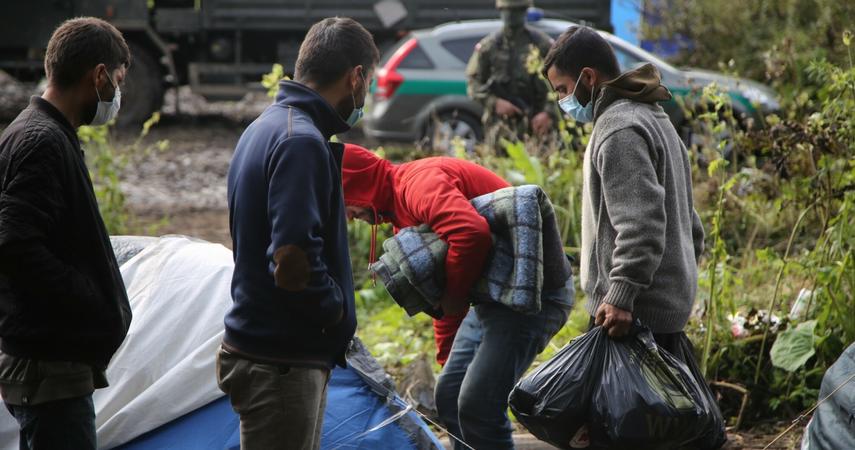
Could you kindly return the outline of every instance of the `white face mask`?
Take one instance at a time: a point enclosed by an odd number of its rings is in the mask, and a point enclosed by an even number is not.
[[[121,99],[121,91],[118,85],[114,84],[108,72],[107,77],[110,82],[115,88],[115,94],[113,100],[109,102],[102,101],[97,88],[95,90],[99,100],[95,115],[89,125],[97,126],[106,124],[115,118],[119,112]]]

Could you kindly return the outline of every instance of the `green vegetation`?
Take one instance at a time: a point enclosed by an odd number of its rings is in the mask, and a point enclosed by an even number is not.
[[[823,373],[849,343],[855,342],[855,259],[855,209],[855,128],[851,118],[855,110],[855,69],[850,62],[841,67],[822,59],[805,66],[806,80],[818,87],[808,103],[815,106],[804,115],[791,110],[804,108],[794,104],[779,117],[769,116],[767,128],[744,132],[727,115],[711,114],[701,120],[712,120],[729,131],[739,158],[712,160],[706,177],[696,173],[696,202],[707,224],[709,250],[699,300],[708,307],[704,324],[694,323],[694,335],[704,338],[702,359],[708,378],[747,386],[751,399],[745,418],[748,422],[778,417],[791,417],[815,402]],[[730,320],[734,315],[748,319],[744,337],[734,338]],[[726,412],[734,413],[737,403],[724,402]],[[852,50],[848,34],[844,34],[846,47]]]
[[[279,88],[279,82],[284,79],[289,79],[285,75],[283,66],[277,63],[272,65],[271,71],[267,74],[263,75],[261,82],[262,86],[267,89],[267,93],[268,97],[274,98]]]
[[[648,13],[657,19],[643,25],[641,32],[648,39],[676,39],[685,49],[674,62],[681,65],[731,72],[757,80],[770,82],[781,94],[781,101],[799,103],[801,94],[810,95],[812,90],[819,86],[804,69],[813,61],[824,60],[836,65],[847,64],[848,50],[843,41],[843,33],[855,22],[855,3],[836,0],[767,0],[747,2],[736,0],[664,0],[644,3]]]
[[[100,211],[108,231],[112,235],[128,234],[138,228],[133,225],[133,218],[125,204],[125,198],[120,185],[119,175],[134,158],[138,158],[154,151],[164,151],[170,144],[166,139],[150,144],[144,144],[145,139],[154,125],[160,120],[160,113],[156,112],[144,123],[140,132],[134,141],[127,145],[119,145],[111,132],[112,123],[101,126],[81,126],[78,130],[78,136],[86,157]],[[154,230],[149,230],[149,234],[153,234]]]

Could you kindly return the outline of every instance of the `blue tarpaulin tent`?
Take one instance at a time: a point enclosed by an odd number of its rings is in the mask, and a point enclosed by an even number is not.
[[[394,449],[443,448],[431,432],[415,413],[406,409],[406,404],[391,391],[392,397],[384,398],[374,391],[357,369],[350,367],[346,369],[336,368],[333,372],[330,383],[322,437],[322,449]],[[224,397],[118,447],[123,450],[239,450],[239,422],[227,399]]]

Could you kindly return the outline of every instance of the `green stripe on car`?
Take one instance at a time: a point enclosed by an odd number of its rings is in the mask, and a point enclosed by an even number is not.
[[[396,95],[459,95],[466,96],[466,80],[428,80],[406,79],[396,91]]]

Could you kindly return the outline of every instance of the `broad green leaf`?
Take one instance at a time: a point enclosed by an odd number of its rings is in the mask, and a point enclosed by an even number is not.
[[[782,332],[777,338],[771,349],[770,353],[771,361],[774,366],[785,370],[789,372],[794,372],[803,366],[815,353],[814,340],[814,330],[817,323],[816,319],[802,323],[794,328],[790,328]]]
[[[544,177],[540,161],[536,158],[531,157],[526,150],[523,142],[512,142],[502,139],[501,143],[505,146],[507,152],[514,164],[514,167],[522,172],[525,178],[525,183],[536,184],[542,186],[544,185]]]

